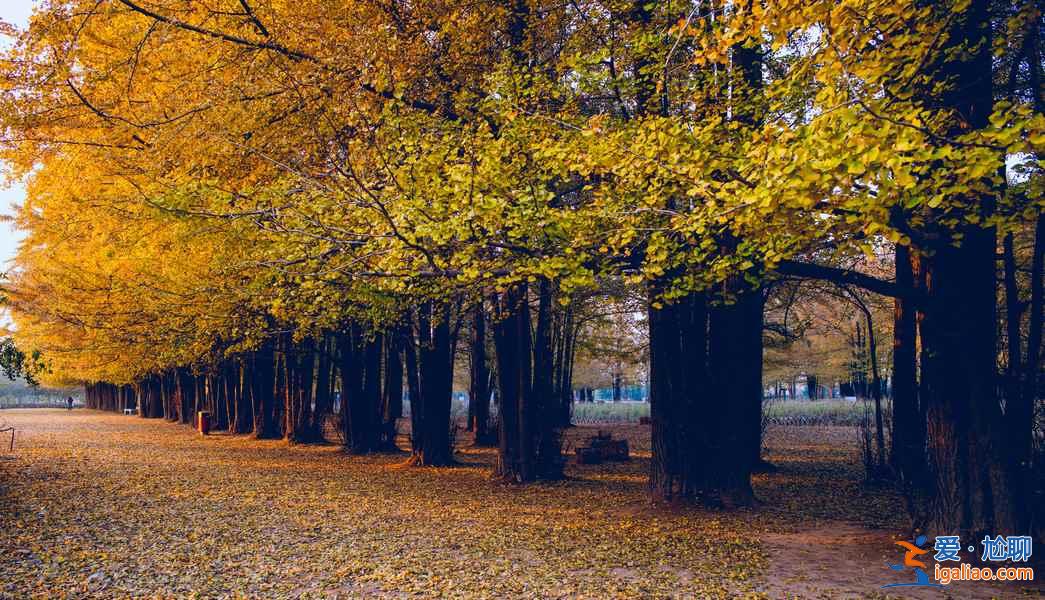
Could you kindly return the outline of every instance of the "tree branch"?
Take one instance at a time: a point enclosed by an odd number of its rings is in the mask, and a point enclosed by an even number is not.
[[[900,285],[895,282],[881,279],[856,271],[812,263],[787,260],[778,264],[776,270],[779,274],[806,279],[817,279],[843,285],[851,285],[889,297],[900,298],[917,302],[923,300],[924,294],[920,289]]]

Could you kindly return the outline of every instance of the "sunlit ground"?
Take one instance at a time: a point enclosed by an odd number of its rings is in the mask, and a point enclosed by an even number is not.
[[[855,430],[842,427],[790,427],[771,430],[769,457],[782,470],[755,478],[760,508],[729,513],[651,507],[644,488],[649,450],[648,427],[621,425],[602,427],[630,440],[635,459],[627,463],[568,467],[568,482],[509,488],[488,479],[493,451],[461,449],[459,468],[433,469],[400,468],[403,456],[346,457],[336,446],[306,447],[220,435],[202,438],[183,426],[105,413],[41,409],[3,411],[0,416],[19,430],[13,454],[2,445],[0,465],[0,597],[222,597],[518,597],[527,598],[880,597],[880,585],[914,578],[886,568],[903,557],[890,540],[906,535],[902,501],[887,491],[862,484]],[[1025,597],[1016,583],[988,587],[956,582],[945,592],[934,590],[902,597],[955,598]],[[571,429],[569,447],[595,432],[595,426]]]

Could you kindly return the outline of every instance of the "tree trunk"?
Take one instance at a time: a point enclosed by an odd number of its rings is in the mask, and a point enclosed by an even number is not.
[[[752,386],[748,378],[753,376],[756,352],[761,359],[762,296],[759,290],[746,290],[742,276],[732,276],[724,285],[726,296],[735,296],[734,304],[716,306],[710,312],[708,364],[711,377],[713,395],[720,406],[716,428],[717,438],[709,470],[709,488],[719,495],[722,504],[728,507],[750,505],[755,501],[749,478],[760,451],[760,433],[761,395],[752,393]],[[759,340],[755,344],[756,329]]]
[[[529,420],[525,414],[528,408],[526,395],[531,383],[531,338],[529,323],[526,283],[520,283],[512,286],[498,297],[498,318],[494,326],[500,423],[498,459],[495,472],[502,480],[519,483],[536,479],[536,471],[531,450],[532,442],[527,426]]]
[[[1013,233],[1009,232],[1005,236],[1003,242],[1003,276],[1005,297],[1007,366],[1006,367],[1005,396],[1007,410],[1019,405],[1022,388],[1020,378],[1023,366],[1021,322],[1023,312],[1019,296],[1019,289],[1017,280]]]
[[[314,382],[315,354],[315,341],[309,336],[294,344],[290,339],[286,339],[288,351],[285,359],[286,399],[286,421],[285,438],[292,443],[310,443],[316,440],[312,414],[312,390]]]
[[[333,342],[332,337],[327,331],[321,335],[316,351],[317,366],[316,371],[316,380],[313,393],[314,399],[314,405],[312,413],[311,434],[316,441],[323,441],[324,424],[331,411],[333,396],[332,376],[333,368]]]
[[[178,367],[175,372],[178,400],[179,398],[179,421],[183,424],[190,424],[194,422],[194,416],[193,411],[195,403],[194,398],[195,388],[191,373],[187,367]]]
[[[573,388],[572,381],[577,342],[576,338],[577,334],[574,318],[573,304],[566,306],[563,322],[563,363],[561,367],[561,376],[559,390],[562,414],[561,419],[561,427],[572,427]]]
[[[924,366],[927,380],[928,446],[935,492],[928,511],[931,529],[977,539],[986,534],[1016,534],[1025,529],[1027,510],[1012,479],[1011,453],[1004,447],[1001,414],[996,391],[996,333],[995,258],[997,242],[995,229],[967,223],[957,226],[962,236],[960,248],[950,244],[951,224],[944,222],[925,262],[928,298],[922,324],[922,338],[928,360]],[[954,126],[946,134],[953,137],[987,126],[992,104],[990,16],[986,0],[974,0],[961,12],[954,15],[941,62],[931,66],[935,80],[946,85],[939,99],[941,108],[955,110]],[[978,208],[983,223],[993,210],[995,198],[989,193],[967,199]]]
[[[354,454],[365,454],[375,449],[376,425],[372,417],[375,411],[371,405],[375,400],[368,396],[365,381],[368,360],[367,343],[362,329],[357,323],[351,323],[340,335],[338,339],[341,363],[341,407],[344,443],[348,452]]]
[[[274,344],[274,340],[270,338],[263,341],[251,359],[253,363],[251,386],[254,422],[254,436],[259,439],[270,439],[279,437],[275,420],[275,365],[276,361]]]
[[[490,407],[489,370],[487,364],[486,339],[486,320],[484,303],[481,297],[473,308],[470,349],[470,380],[469,401],[471,424],[471,429],[474,433],[474,446],[491,446],[496,444],[496,438],[490,428]]]
[[[917,375],[917,336],[915,311],[910,301],[897,297],[894,301],[894,325],[892,387],[892,413],[891,466],[905,487],[913,484],[920,485],[924,475],[925,433],[918,398]],[[909,248],[897,244],[895,250],[896,280],[898,284],[913,289],[915,282],[914,272]]]
[[[1018,393],[1007,399],[1005,415],[1011,454],[1010,460],[1015,471],[1016,483],[1019,487],[1018,496],[1028,498],[1035,493],[1030,466],[1033,460],[1033,432],[1035,424],[1035,402],[1040,392],[1043,372],[1042,357],[1042,333],[1045,328],[1045,317],[1043,313],[1045,277],[1043,272],[1045,260],[1045,215],[1039,215],[1036,222],[1033,254],[1031,262],[1031,295],[1029,305],[1027,345],[1025,360],[1016,374]],[[1010,363],[1015,360],[1010,353]]]
[[[380,444],[383,450],[390,451],[399,451],[396,443],[398,419],[402,417],[403,411],[403,379],[404,373],[402,351],[402,334],[397,327],[384,336],[384,375],[382,420],[383,424]]]
[[[237,434],[251,433],[253,426],[253,410],[249,393],[247,391],[246,386],[250,376],[246,359],[241,355],[229,361],[227,376],[227,384],[233,401],[234,415],[230,427],[231,432]]]
[[[411,449],[413,453],[419,450],[419,439],[412,433],[420,428],[421,415],[420,411],[421,395],[417,353],[417,346],[412,315],[404,327],[403,346],[406,371],[406,379],[410,409],[411,436]]]
[[[868,360],[872,377],[870,383],[870,394],[873,400],[875,409],[875,431],[876,451],[875,462],[876,468],[880,471],[884,469],[885,454],[884,423],[882,410],[881,383],[877,358],[877,347],[876,338],[873,328],[873,317],[871,311],[859,297],[853,293],[853,297],[865,318],[866,326],[867,352]]]
[[[384,348],[383,334],[373,333],[366,339],[363,351],[364,368],[363,375],[363,404],[361,411],[365,410],[365,421],[367,425],[367,438],[371,451],[379,451],[383,449],[381,437],[384,430],[382,384],[382,356]]]
[[[649,391],[651,422],[651,442],[650,491],[654,500],[671,503],[691,500],[708,491],[708,469],[717,458],[715,442],[712,438],[714,410],[709,410],[715,402],[708,390],[707,355],[707,309],[705,295],[694,293],[675,304],[661,305],[656,290],[651,290],[648,309],[650,358],[649,373]]]
[[[1045,329],[1045,214],[1039,212],[1036,220],[1035,234],[1030,276],[1031,294],[1029,303],[1028,328],[1026,355],[1021,375],[1022,387],[1017,407],[1007,411],[1014,458],[1021,471],[1021,484],[1027,496],[1032,492],[1026,477],[1031,474],[1027,468],[1031,462],[1035,401],[1041,397],[1045,382],[1045,366],[1042,362],[1043,355],[1042,336]],[[1042,84],[1041,18],[1032,20],[1027,30],[1024,44],[1029,71],[1029,88],[1034,91],[1033,101],[1035,111],[1039,114],[1045,112],[1045,88]],[[1035,521],[1039,530],[1045,527],[1039,514]],[[1044,157],[1037,155],[1039,161]]]
[[[561,435],[558,429],[558,398],[554,383],[554,353],[552,340],[553,302],[552,283],[546,278],[541,278],[538,285],[538,309],[533,348],[532,399],[532,411],[530,415],[534,420],[537,477],[546,480],[562,479],[563,474],[563,463],[561,453]]]
[[[1001,417],[995,392],[994,269],[992,233],[977,229],[966,232],[961,248],[941,247],[927,263],[930,298],[922,325],[922,337],[929,359],[924,366],[928,383],[926,391],[929,454],[932,460],[935,494],[930,515],[934,530],[960,533],[972,537],[995,531],[1016,533],[1014,506],[997,432]]]
[[[414,440],[411,464],[419,466],[445,466],[453,463],[453,450],[450,439],[453,359],[449,308],[444,308],[439,315],[434,314],[434,305],[430,301],[422,304],[418,311],[419,354],[418,359],[419,405],[412,403],[411,408],[419,418],[412,419],[416,427],[412,432]]]

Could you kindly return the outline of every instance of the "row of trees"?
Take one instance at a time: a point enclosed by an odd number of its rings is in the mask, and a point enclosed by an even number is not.
[[[204,398],[231,428],[304,441],[313,438],[320,396],[339,372],[346,442],[354,452],[388,447],[398,385],[410,388],[414,463],[433,466],[451,460],[448,421],[456,343],[468,340],[475,399],[495,384],[499,403],[499,476],[514,482],[561,476],[559,438],[574,359],[575,325],[584,300],[621,289],[640,297],[647,316],[653,447],[650,493],[659,500],[751,504],[750,474],[759,467],[765,287],[784,277],[820,280],[895,298],[893,461],[901,480],[924,490],[920,519],[940,532],[1017,532],[1030,526],[1031,439],[1041,368],[1043,226],[1039,153],[1045,143],[1039,40],[1041,16],[1036,4],[987,1],[715,2],[579,1],[408,2],[51,0],[5,56],[1,114],[5,155],[15,175],[29,177],[29,195],[16,220],[28,234],[5,290],[21,346],[42,352],[55,375],[87,382],[106,403],[126,385],[137,385],[147,414],[184,417],[186,398]],[[894,251],[895,275],[851,268],[857,256]],[[998,246],[1004,256],[1006,348],[998,349]],[[998,358],[1003,355],[1008,385],[999,385]],[[475,407],[476,429],[482,429],[487,408]]]

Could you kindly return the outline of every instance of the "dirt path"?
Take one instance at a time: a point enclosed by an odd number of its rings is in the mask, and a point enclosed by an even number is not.
[[[902,562],[902,550],[892,543],[898,537],[887,532],[843,523],[827,524],[791,533],[767,533],[762,536],[763,547],[770,558],[763,589],[771,598],[788,598],[792,597],[833,599],[848,598],[912,598],[921,600],[946,599],[988,600],[994,598],[1025,598],[1042,595],[1042,590],[1015,583],[952,582],[947,588],[906,588],[902,591],[881,589],[881,585],[914,581],[914,575],[909,571],[898,573],[889,569],[887,565]]]
[[[903,551],[895,542],[908,539],[908,527],[901,498],[889,488],[874,488],[863,483],[856,431],[838,427],[792,427],[769,431],[769,459],[782,468],[780,473],[757,476],[756,489],[765,502],[762,517],[768,519],[768,529],[759,536],[768,561],[759,590],[771,598],[814,598],[818,599],[865,598],[963,599],[976,600],[1039,597],[1045,595],[1039,575],[1037,584],[964,582],[955,582],[944,588],[924,588],[882,589],[882,585],[915,581],[911,570],[900,573],[889,569],[888,565],[902,563]],[[928,570],[931,576],[933,564],[929,559]]]

